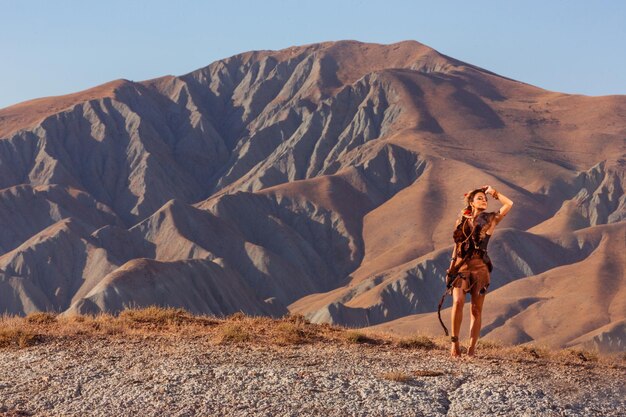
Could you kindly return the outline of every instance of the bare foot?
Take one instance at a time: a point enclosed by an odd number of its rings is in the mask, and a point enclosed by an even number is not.
[[[475,357],[475,348],[474,346],[470,346],[468,349],[468,351],[467,355],[471,358]]]
[[[460,347],[459,342],[454,343],[454,341],[451,346],[451,351],[450,349],[451,357],[457,358],[461,356],[461,351]]]

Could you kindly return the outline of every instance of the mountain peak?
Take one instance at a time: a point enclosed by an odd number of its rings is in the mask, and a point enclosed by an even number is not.
[[[30,126],[50,116],[70,108],[75,105],[84,102],[96,99],[101,99],[107,97],[114,97],[116,90],[125,85],[133,82],[125,79],[119,79],[78,92],[65,95],[45,97],[22,102],[2,109],[0,109],[0,139],[5,138],[17,131]]]

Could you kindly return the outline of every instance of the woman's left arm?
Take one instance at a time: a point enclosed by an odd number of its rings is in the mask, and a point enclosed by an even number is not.
[[[499,200],[503,204],[499,211],[499,219],[503,218],[513,206],[513,201],[501,193],[497,192],[494,188],[490,186],[486,186],[487,188],[485,193],[493,196],[493,198]]]
[[[511,209],[513,205],[513,201],[508,198],[501,193],[496,192],[498,197],[497,199],[503,204],[499,211],[502,216],[503,216]],[[494,198],[496,198],[495,195]]]

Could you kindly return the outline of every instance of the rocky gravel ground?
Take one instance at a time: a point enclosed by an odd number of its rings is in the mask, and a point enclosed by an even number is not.
[[[510,360],[484,355],[471,361],[452,359],[442,350],[424,350],[362,344],[343,345],[313,344],[286,346],[265,346],[250,344],[217,344],[204,338],[159,337],[83,338],[70,343],[59,340],[20,349],[0,349],[0,414],[12,416],[162,416],[485,416],[626,416],[625,371],[623,367],[591,362],[551,363],[539,360]]]

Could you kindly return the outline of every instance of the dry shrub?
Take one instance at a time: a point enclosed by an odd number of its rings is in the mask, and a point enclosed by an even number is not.
[[[519,349],[522,353],[535,359],[547,358],[550,354],[544,348],[540,348],[536,346],[520,346],[515,349]]]
[[[249,327],[253,328],[257,331],[267,329],[272,327],[281,321],[274,318],[266,316],[243,316],[246,318],[240,319],[239,318],[235,321],[241,322],[245,322]]]
[[[23,348],[35,345],[42,342],[43,338],[42,336],[30,331],[21,329],[5,328],[0,330],[0,348],[13,347]]]
[[[479,339],[477,343],[477,348],[482,349],[489,349],[498,350],[503,348],[503,345],[496,341]]]
[[[92,334],[95,326],[96,328],[100,325],[94,326],[95,316],[87,315],[70,315],[66,316],[60,316],[57,320],[57,331],[59,336],[76,336]]]
[[[347,331],[345,334],[345,339],[351,343],[366,344],[379,344],[379,341],[363,333],[355,331]]]
[[[127,333],[127,329],[128,327],[124,321],[120,320],[108,315],[99,315],[94,318],[93,323],[97,324],[99,329],[99,333],[103,335],[116,335],[123,334]]]
[[[53,313],[47,312],[35,312],[28,314],[25,318],[26,323],[41,325],[48,325],[57,322],[57,315]]]
[[[230,343],[239,343],[248,342],[253,339],[252,335],[249,331],[248,328],[241,323],[237,322],[226,322],[218,328],[218,339],[219,343],[223,344]]]
[[[83,315],[73,315],[71,316],[67,317],[68,321],[73,321],[77,323],[82,323],[86,321],[87,319],[87,317]]]
[[[239,311],[238,311],[226,317],[226,320],[231,321],[242,321],[246,319],[246,315],[243,312]]]
[[[180,325],[186,323],[193,322],[194,318],[192,315],[182,308],[175,308],[152,306],[140,309],[131,309],[123,310],[119,315],[119,319],[133,324],[150,325],[157,327],[163,327],[169,325]]]
[[[193,314],[181,308],[177,308],[153,306],[139,309],[128,309],[121,311],[118,317],[122,323],[127,323],[133,326],[160,328],[171,326],[184,326],[193,325],[208,326],[215,325],[219,322],[212,318]]]
[[[597,353],[588,350],[569,348],[571,349],[564,349],[560,351],[555,351],[555,359],[560,360],[567,362],[573,360],[585,362],[598,362],[598,357]]]
[[[307,334],[305,330],[300,326],[292,322],[281,322],[276,327],[276,335],[275,342],[280,345],[285,345],[302,344],[307,342]]]
[[[519,362],[549,361],[551,356],[550,349],[544,346],[533,343],[534,344],[518,345],[513,345],[507,346],[498,344],[499,347],[491,347],[484,348],[490,356],[497,358]]]
[[[290,314],[283,318],[283,320],[298,325],[307,325],[312,323],[303,315],[298,313],[299,314]]]
[[[312,328],[315,333],[317,338],[320,340],[330,341],[345,340],[344,334],[345,334],[347,328],[336,325],[332,325],[328,323],[321,323],[319,324],[313,324],[309,325],[309,328]]]
[[[410,349],[419,349],[428,350],[435,349],[437,346],[434,341],[429,338],[425,336],[415,336],[413,337],[401,339],[397,342],[397,346],[401,348]]]
[[[387,380],[404,383],[410,382],[413,378],[411,376],[402,372],[395,371],[393,372],[388,372],[381,375],[382,378]]]
[[[441,376],[445,374],[445,373],[441,371],[421,370],[417,370],[412,373],[416,376],[423,377],[432,377]]]

